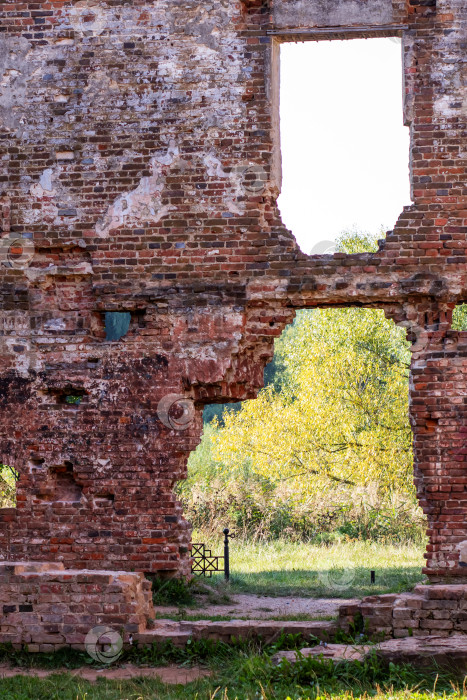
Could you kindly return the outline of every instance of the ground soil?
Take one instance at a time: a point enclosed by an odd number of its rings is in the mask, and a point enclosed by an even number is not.
[[[155,668],[125,664],[119,667],[111,667],[100,670],[87,667],[83,667],[72,670],[66,668],[49,670],[13,667],[1,664],[0,669],[0,679],[13,677],[18,675],[42,678],[55,674],[64,673],[74,676],[78,676],[87,681],[94,682],[99,678],[105,678],[111,680],[130,680],[136,677],[142,677],[159,678],[164,684],[185,684],[210,675],[210,671],[198,667],[186,668],[180,668],[176,666],[171,666]]]
[[[340,599],[322,598],[318,599],[295,597],[272,597],[256,595],[239,594],[231,596],[231,602],[227,603],[215,604],[206,601],[206,596],[197,596],[198,604],[196,608],[186,608],[186,615],[204,615],[208,617],[219,616],[230,616],[234,618],[245,617],[249,619],[270,619],[275,617],[290,616],[305,614],[312,618],[317,619],[337,616],[339,607],[343,605],[349,605],[359,601],[355,599]],[[169,618],[179,613],[179,608],[172,606],[156,606],[156,618]]]

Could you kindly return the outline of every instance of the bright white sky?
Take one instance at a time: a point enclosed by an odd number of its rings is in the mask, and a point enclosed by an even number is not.
[[[382,226],[385,232],[393,227],[404,205],[410,204],[408,161],[409,151],[409,129],[403,126],[402,105],[402,76],[400,40],[385,38],[311,42],[281,45],[281,139],[283,182],[279,204],[284,222],[294,234],[302,250],[307,253],[320,241],[333,240],[345,229],[356,227],[361,230],[379,232]]]

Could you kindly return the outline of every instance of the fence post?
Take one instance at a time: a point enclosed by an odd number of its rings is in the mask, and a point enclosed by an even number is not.
[[[223,532],[225,536],[224,543],[224,566],[225,580],[229,582],[230,574],[229,549],[229,528],[224,528]]]

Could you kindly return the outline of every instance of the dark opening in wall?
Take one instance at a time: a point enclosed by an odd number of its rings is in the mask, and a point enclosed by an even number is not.
[[[45,463],[45,459],[43,458],[36,457],[29,460],[29,464],[31,468],[36,469],[40,469],[43,465]]]
[[[43,409],[61,409],[64,407],[75,409],[88,399],[86,390],[80,387],[70,387],[58,388],[49,388],[47,391],[39,393],[44,397],[43,402]]]
[[[97,508],[112,508],[114,504],[115,499],[115,495],[110,493],[103,493],[94,495],[94,506]]]

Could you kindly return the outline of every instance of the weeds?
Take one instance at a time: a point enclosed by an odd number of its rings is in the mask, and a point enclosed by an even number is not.
[[[167,618],[182,621],[210,621],[214,622],[229,621],[233,619],[246,621],[252,619],[252,617],[240,616],[238,614],[222,615],[210,615],[201,613],[195,614],[189,614],[183,609],[179,609],[176,614],[168,615]],[[256,619],[260,619],[266,621],[331,621],[336,619],[336,616],[330,615],[314,615],[303,613],[297,613],[297,614],[269,616],[262,616],[259,618],[253,614]]]
[[[390,663],[388,667],[377,657],[376,652],[371,654],[363,661],[342,661],[336,664],[331,660],[320,657],[305,657],[298,651],[296,662],[292,663],[285,658],[276,667],[269,659],[263,658],[254,671],[256,677],[261,675],[269,685],[274,683],[313,686],[318,686],[329,691],[343,686],[348,688],[357,687],[374,686],[402,688],[408,686],[424,686],[426,690],[442,677],[441,686],[449,686],[452,677],[439,669],[435,669],[431,672],[422,674],[411,665]]]
[[[284,538],[296,542],[304,541],[316,544],[330,544],[339,539],[371,541],[387,544],[425,543],[426,520],[414,500],[409,495],[392,493],[383,500],[372,488],[352,490],[334,489],[321,496],[305,496],[286,484],[272,484],[259,477],[250,475],[242,480],[225,483],[214,478],[207,483],[203,481],[179,485],[179,489],[187,516],[196,530],[202,533],[200,542],[210,538],[227,526],[241,538],[256,541]]]
[[[10,644],[0,644],[0,663],[6,663],[13,667],[24,668],[38,668],[49,669],[64,668],[71,669],[78,668],[93,662],[91,658],[86,652],[67,648],[62,649],[54,652],[48,653],[33,654],[28,651],[27,645],[21,650],[16,649]]]
[[[151,646],[142,647],[132,646],[124,649],[118,661],[118,666],[130,662],[137,665],[162,666],[170,664],[181,664],[218,663],[237,655],[262,654],[270,655],[283,650],[298,650],[303,644],[303,636],[281,633],[274,643],[264,643],[259,636],[254,640],[233,640],[228,644],[224,642],[210,639],[188,640],[186,647],[178,647],[169,639],[161,643],[154,642]],[[88,664],[101,668],[102,664],[93,660],[86,652],[66,648],[50,653],[31,654],[26,647],[21,650],[14,649],[11,644],[0,644],[0,662],[8,662],[12,667],[54,669],[61,668],[74,669]],[[306,644],[313,645],[319,641],[311,637]]]
[[[185,606],[191,606],[196,604],[196,600],[194,596],[195,593],[196,581],[187,581],[183,578],[176,578],[166,579],[147,574],[147,576],[152,582],[153,604],[159,606],[168,606],[172,605]]]
[[[178,700],[191,698],[201,700],[350,700],[370,697],[385,700],[433,700],[440,698],[459,700],[465,697],[462,678],[439,668],[426,669],[422,672],[407,664],[385,664],[373,653],[363,661],[343,661],[336,664],[322,657],[305,657],[298,651],[303,643],[298,635],[283,635],[273,644],[262,644],[259,640],[228,643],[208,641],[193,641],[184,649],[177,648],[170,642],[145,649],[132,649],[125,651],[118,664],[132,663],[142,665],[158,666],[172,664],[185,667],[195,664],[206,666],[211,672],[210,677],[186,685],[169,687],[154,679],[134,677],[131,681],[117,682],[101,679],[95,686],[73,676],[57,675],[43,679],[24,677],[0,680],[0,696],[6,700],[121,700],[132,698],[142,700]],[[75,668],[82,663],[82,653],[65,650],[52,655],[28,655],[35,661],[27,667],[62,668]],[[296,664],[283,659],[278,665],[273,662],[273,655],[285,649],[294,650],[298,656]],[[10,648],[1,647],[0,661],[6,651],[9,659],[24,667],[25,652],[15,652]]]

